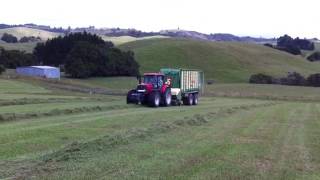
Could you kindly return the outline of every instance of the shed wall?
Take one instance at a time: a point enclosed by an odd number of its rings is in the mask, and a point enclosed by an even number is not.
[[[57,68],[45,68],[27,67],[20,67],[16,69],[17,74],[22,75],[28,76],[32,76],[48,78],[60,78],[60,70]]]

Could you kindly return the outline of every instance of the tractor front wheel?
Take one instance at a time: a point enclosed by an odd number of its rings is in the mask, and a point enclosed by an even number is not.
[[[160,104],[160,98],[161,100],[160,95],[160,93],[156,91],[155,91],[151,93],[148,98],[148,102],[149,106],[154,107],[158,107]]]
[[[127,104],[133,103],[132,98],[132,94],[136,93],[136,90],[130,90],[127,94]]]

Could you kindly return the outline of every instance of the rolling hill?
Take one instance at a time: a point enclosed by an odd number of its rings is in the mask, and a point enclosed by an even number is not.
[[[258,73],[264,73],[275,76],[284,76],[288,72],[295,71],[307,75],[311,73],[319,72],[320,68],[320,63],[310,62],[299,56],[294,56],[290,54],[252,43],[228,42],[215,42],[203,40],[195,40],[180,38],[167,38],[164,36],[155,36],[139,38],[129,36],[111,37],[102,35],[103,40],[115,42],[114,44],[125,50],[133,50],[137,59],[141,66],[141,72],[150,71],[157,71],[162,67],[171,67],[196,68],[204,70],[207,79],[212,79],[218,82],[247,82],[251,74]],[[24,36],[40,36],[43,40],[55,37],[62,34],[24,27],[15,27],[13,28],[0,29],[0,36],[6,32],[14,35],[20,38]],[[18,43],[14,44],[6,43],[0,41],[0,45],[6,49],[12,49],[23,50],[27,52],[31,52],[37,43]]]
[[[154,36],[140,37],[124,36],[112,37],[110,36],[100,35],[103,40],[106,41],[110,41],[114,43],[114,45],[118,46],[119,45],[130,42],[140,40],[151,39],[168,38],[170,37],[166,36],[159,36],[161,35]]]
[[[275,76],[283,76],[290,72],[295,71],[305,75],[312,73],[316,73],[320,71],[320,63],[311,63],[299,56],[294,56],[287,53],[276,50],[260,45],[246,43],[224,42],[220,42],[200,41],[184,39],[177,39],[171,38],[169,39],[153,39],[130,42],[119,46],[121,48],[125,50],[134,50],[137,61],[140,63],[142,72],[149,71],[157,71],[162,67],[170,67],[175,68],[179,67],[186,68],[195,68],[204,70],[207,79],[213,79],[218,82],[247,82],[250,76],[255,73],[264,73]]]
[[[0,29],[0,36],[1,38],[4,33],[8,33],[13,35],[20,39],[25,36],[33,36],[38,37],[38,36],[44,41],[56,37],[60,35],[64,35],[61,33],[57,33],[44,30],[37,29],[25,27],[13,27],[11,28]],[[113,42],[116,46],[129,42],[140,40],[157,38],[168,38],[170,37],[160,35],[143,37],[122,36],[112,37],[113,36],[98,35],[104,40]],[[8,50],[20,50],[28,52],[32,52],[37,43],[38,42],[18,43],[5,43],[4,41],[0,40],[0,47],[2,47]]]
[[[15,27],[13,28],[0,29],[0,36],[1,38],[4,33],[8,33],[11,34],[15,36],[19,39],[20,39],[25,36],[32,36],[39,37],[43,40],[45,40],[56,37],[62,34],[58,33],[56,33],[42,30],[30,28],[24,27]]]

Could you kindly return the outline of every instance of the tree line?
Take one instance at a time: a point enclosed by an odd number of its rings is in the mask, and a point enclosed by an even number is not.
[[[277,45],[275,46],[271,44],[265,44],[265,46],[271,47],[276,49],[290,53],[294,55],[300,55],[302,54],[302,50],[307,50],[311,51],[315,49],[315,45],[312,41],[305,39],[301,39],[298,37],[294,39],[288,35],[286,35],[279,37],[277,40]]]
[[[273,76],[267,75],[262,73],[254,74],[249,78],[249,83],[258,84],[277,84],[282,85],[301,86],[307,86],[320,87],[320,73],[312,74],[310,75],[306,78],[300,74],[296,72],[291,72],[285,77],[277,78],[271,77]]]
[[[33,54],[24,52],[25,51],[13,50],[6,50],[0,47],[0,64],[2,71],[0,70],[2,73],[6,67],[7,68],[13,69],[22,66],[28,66],[37,64],[37,63]]]
[[[62,67],[66,74],[75,78],[85,78],[97,76],[135,76],[139,75],[139,65],[135,60],[133,51],[123,51],[115,47],[112,42],[105,42],[101,37],[88,33],[84,32],[82,33],[74,33],[61,37],[54,38],[42,43],[38,43],[32,54],[19,51],[7,51],[1,48],[0,61],[1,65],[6,68],[15,68],[20,66],[39,65],[47,65],[51,66]]]
[[[8,33],[4,33],[1,38],[1,40],[7,43],[16,43],[21,42],[19,43],[33,42],[37,42],[41,41],[41,38],[40,37],[30,36],[26,36],[22,37],[19,41],[18,38],[13,35]]]

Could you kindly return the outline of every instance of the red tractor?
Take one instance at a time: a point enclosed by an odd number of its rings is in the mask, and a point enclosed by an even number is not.
[[[198,105],[198,100],[199,94],[203,92],[204,82],[204,73],[198,70],[184,69],[178,69],[164,68],[160,70],[160,73],[145,73],[143,77],[143,82],[139,81],[137,88],[128,92],[127,97],[127,103],[145,104],[153,107],[157,107],[160,105],[164,106],[175,105],[179,105],[183,103],[185,105]]]
[[[170,81],[169,81],[165,79],[165,75],[161,73],[145,73],[143,77],[143,82],[140,81],[136,89],[130,90],[127,95],[127,104],[132,103],[148,105],[153,107],[157,107],[161,105],[164,106],[170,106],[171,104],[172,96],[171,92]]]

